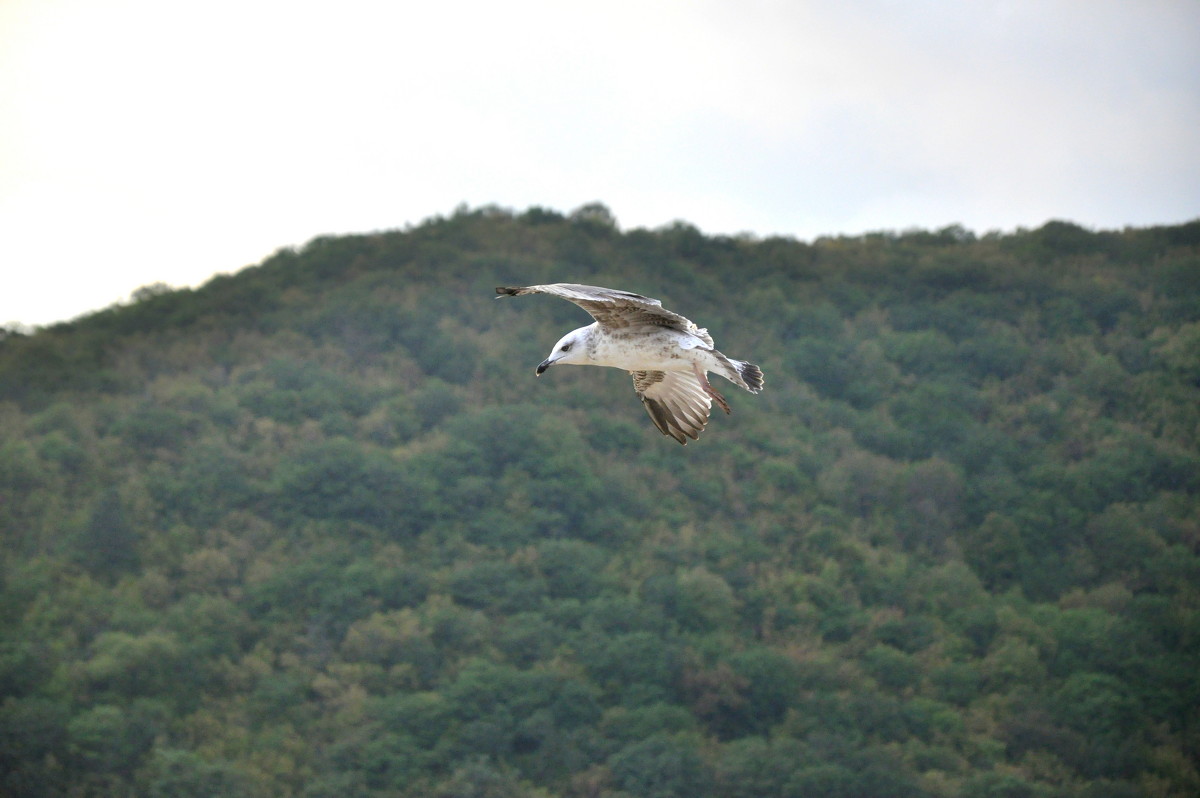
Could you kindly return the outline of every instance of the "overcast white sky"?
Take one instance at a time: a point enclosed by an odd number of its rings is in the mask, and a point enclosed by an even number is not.
[[[817,235],[962,224],[979,232],[1037,226],[1054,217],[1097,228],[1176,223],[1200,217],[1200,2],[1188,0],[1016,0],[1010,2],[693,0],[584,3],[533,0],[405,2],[208,0],[189,4],[149,0],[0,0],[0,323],[47,324],[109,305],[145,284],[195,285],[322,234],[394,229],[467,205],[544,206],[566,212],[592,200],[607,204],[625,230],[685,220],[710,233]]]

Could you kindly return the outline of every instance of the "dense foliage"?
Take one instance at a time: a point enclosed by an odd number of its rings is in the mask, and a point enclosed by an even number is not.
[[[571,213],[464,210],[405,231],[319,240],[196,290],[142,289],[131,304],[30,334],[10,330],[0,342],[0,794],[19,795],[769,798],[773,796],[1180,797],[1200,795],[1200,223],[1101,233],[1056,221],[1035,230],[979,237],[962,229],[815,240],[706,237],[688,224],[622,233],[601,205]],[[762,364],[768,387],[759,397],[728,389],[734,409],[686,449],[657,433],[639,406],[626,374],[599,368],[532,372],[559,334],[588,320],[570,304],[545,297],[493,302],[493,286],[557,281],[604,284],[652,295],[709,328],[724,352]]]

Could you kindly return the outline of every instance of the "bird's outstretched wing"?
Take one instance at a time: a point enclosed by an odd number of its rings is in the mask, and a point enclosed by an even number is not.
[[[712,400],[695,375],[689,372],[633,371],[632,375],[635,390],[656,427],[664,434],[686,445],[688,437],[695,440],[707,425]]]
[[[528,294],[541,293],[561,297],[583,308],[604,328],[611,330],[640,326],[651,326],[671,328],[694,335],[711,347],[713,343],[706,330],[699,328],[687,318],[663,308],[660,301],[634,293],[589,285],[561,283],[520,287],[496,287],[497,296],[520,296]]]

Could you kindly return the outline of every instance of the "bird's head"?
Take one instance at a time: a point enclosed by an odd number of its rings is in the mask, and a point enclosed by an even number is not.
[[[537,366],[535,373],[539,376],[552,365],[557,363],[576,364],[586,363],[585,345],[588,328],[584,327],[570,332],[557,342],[548,357]]]

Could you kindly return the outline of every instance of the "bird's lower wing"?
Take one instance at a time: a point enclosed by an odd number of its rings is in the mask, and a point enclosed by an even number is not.
[[[688,437],[695,440],[706,426],[711,406],[710,398],[694,375],[686,372],[632,371],[632,375],[635,389],[655,426],[664,434],[686,445]]]

